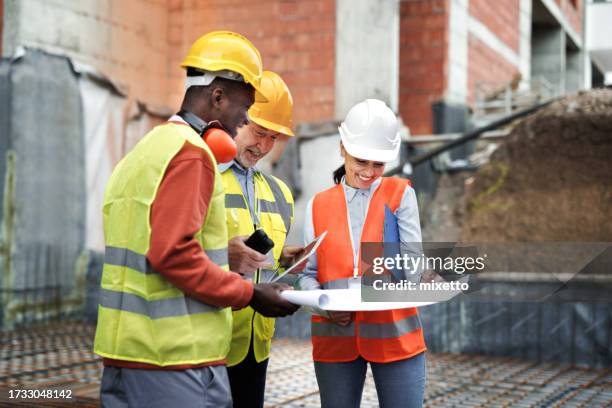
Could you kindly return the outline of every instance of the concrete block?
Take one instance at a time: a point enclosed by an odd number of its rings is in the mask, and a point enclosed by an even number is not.
[[[543,77],[548,81],[561,93],[565,92],[565,81],[566,59],[565,48],[566,50],[566,36],[561,27],[543,27],[535,26],[532,32],[532,47],[531,51],[532,67],[532,78]]]
[[[520,71],[524,80],[529,80],[531,76],[531,29],[532,9],[531,0],[520,0],[520,5],[519,28],[520,34],[519,45],[520,67]]]
[[[398,105],[399,47],[399,4],[395,2],[372,3],[366,0],[355,1],[339,0],[336,4],[336,57],[335,82],[336,86],[335,117],[342,118],[354,104],[369,97],[373,97],[383,100],[395,110]],[[356,82],[361,86],[355,87]]]
[[[59,31],[56,22],[61,20],[61,13],[55,8],[47,4],[38,1],[30,0],[20,2],[20,7],[18,10],[18,14],[13,17],[18,21],[18,31],[14,40],[14,46],[30,43],[35,43],[55,46],[59,46]],[[53,21],[53,24],[48,23]]]
[[[565,76],[566,92],[574,92],[582,88],[583,88],[583,60],[584,56],[582,51],[568,51],[566,57],[566,65]]]
[[[83,16],[80,18],[79,43],[79,49],[83,54],[91,56],[96,59],[105,60],[109,60],[111,57],[111,33],[112,25],[107,21],[94,18],[91,16]]]

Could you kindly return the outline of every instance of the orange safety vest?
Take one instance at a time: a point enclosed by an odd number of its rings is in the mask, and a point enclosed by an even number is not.
[[[313,360],[321,362],[343,362],[352,361],[360,356],[371,362],[390,362],[412,357],[426,350],[421,324],[416,308],[390,310],[355,312],[351,323],[344,327],[336,324],[326,318],[316,315],[312,315]],[[347,205],[342,185],[337,185],[316,195],[313,201],[312,211],[315,237],[328,230],[328,235],[316,252],[318,265],[317,278],[324,289],[348,288],[348,281],[353,275],[354,256],[348,229]],[[385,203],[395,213],[410,181],[397,178],[384,178],[371,198],[360,242],[381,242],[383,238],[384,210]],[[359,276],[363,274],[360,261]]]

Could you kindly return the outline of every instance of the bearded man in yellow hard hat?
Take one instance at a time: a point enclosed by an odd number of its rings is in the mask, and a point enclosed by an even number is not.
[[[187,71],[185,96],[180,111],[165,123],[153,129],[124,157],[113,171],[106,189],[103,208],[106,251],[101,281],[100,300],[94,350],[104,361],[100,400],[104,407],[232,407],[231,397],[225,364],[230,347],[232,328],[231,310],[249,306],[266,316],[284,316],[298,309],[279,295],[279,291],[289,287],[274,283],[254,283],[229,270],[227,251],[228,242],[224,193],[217,161],[240,127],[248,124],[247,111],[256,99],[266,100],[261,94],[262,61],[258,51],[244,36],[226,31],[208,33],[194,43],[182,65]],[[209,130],[217,134],[214,139]]]
[[[292,263],[301,253],[302,247],[285,245],[285,240],[293,220],[294,204],[291,192],[284,182],[273,176],[265,174],[256,167],[257,163],[271,151],[279,139],[295,136],[291,130],[293,102],[289,89],[278,74],[264,70],[261,82],[261,92],[269,102],[256,102],[249,110],[249,124],[240,128],[236,137],[237,153],[234,160],[219,166],[226,196],[226,207],[229,242],[229,263],[231,270],[242,273],[246,279],[258,283],[272,280],[278,271]],[[228,360],[228,371],[235,408],[248,407],[263,407],[266,372],[275,322],[273,318],[268,318],[248,307],[234,312],[232,342]],[[263,254],[245,245],[245,240],[258,229],[275,243],[268,253]]]

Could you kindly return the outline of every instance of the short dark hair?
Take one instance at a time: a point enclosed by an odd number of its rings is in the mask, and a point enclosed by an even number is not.
[[[245,87],[250,87],[250,85],[242,82],[216,77],[208,86],[192,86],[187,89],[185,93],[185,99],[188,100],[203,98],[207,97],[215,87],[220,87],[229,95],[241,90]],[[189,67],[187,70],[187,76],[198,76],[202,75],[202,72],[196,69]]]
[[[199,70],[199,69],[191,67],[187,67],[186,74],[188,77],[195,76],[200,76],[204,74],[203,71]]]

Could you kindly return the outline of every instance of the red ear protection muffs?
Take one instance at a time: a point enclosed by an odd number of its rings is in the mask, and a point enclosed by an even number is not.
[[[237,147],[232,137],[223,127],[219,121],[212,121],[207,123],[191,112],[185,110],[181,110],[176,114],[183,118],[196,132],[201,135],[213,154],[218,164],[231,161],[235,156],[237,152]]]
[[[205,142],[211,150],[215,158],[218,163],[225,163],[231,161],[236,156],[237,150],[236,144],[231,136],[225,131],[219,128],[212,127],[205,131],[203,137]]]

